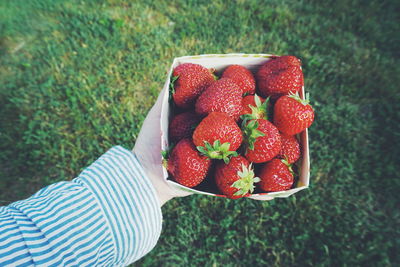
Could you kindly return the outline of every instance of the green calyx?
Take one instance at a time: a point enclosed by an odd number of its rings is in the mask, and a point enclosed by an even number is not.
[[[287,157],[283,158],[285,159],[281,159],[281,162],[287,166],[291,174],[294,176],[294,172],[292,168],[292,164],[289,163]]]
[[[204,141],[205,145],[204,147],[200,146],[197,146],[197,150],[203,155],[206,156],[211,159],[222,159],[227,164],[229,163],[230,157],[234,156],[238,156],[238,153],[235,151],[230,151],[230,143],[228,142],[221,144],[219,140],[215,140],[212,146],[208,141]]]
[[[169,92],[169,100],[173,99],[172,98],[172,96],[175,92],[175,84],[176,80],[180,77],[178,76],[172,76],[170,77]]]
[[[307,105],[308,105],[310,101],[309,100],[309,95],[307,92],[305,99],[302,99],[297,93],[295,94],[291,93],[287,96],[291,98],[292,98],[297,101],[306,106]]]
[[[244,121],[242,123],[242,129],[246,138],[246,139],[248,146],[249,149],[254,150],[254,144],[259,136],[260,137],[265,136],[265,134],[257,129],[259,125],[257,120],[251,120],[250,122]]]
[[[174,145],[172,142],[169,147],[168,147],[164,150],[161,151],[162,159],[163,157],[162,161],[162,165],[167,169],[168,164],[168,160],[174,146]]]
[[[256,95],[254,95],[255,102],[256,106],[250,105],[251,104],[248,105],[251,110],[251,114],[245,114],[241,116],[241,119],[245,122],[246,122],[253,119],[268,119],[267,110],[269,102],[269,96],[262,104],[260,97]]]
[[[254,191],[255,187],[255,183],[259,182],[262,180],[258,177],[253,177],[255,176],[254,171],[251,163],[247,168],[243,163],[242,166],[242,171],[238,171],[237,175],[241,178],[240,179],[234,182],[231,187],[238,189],[239,190],[233,194],[236,196],[243,196]]]
[[[215,68],[212,68],[208,69],[211,74],[212,74],[213,78],[215,81],[218,80],[218,76],[214,73],[216,73],[216,69]]]

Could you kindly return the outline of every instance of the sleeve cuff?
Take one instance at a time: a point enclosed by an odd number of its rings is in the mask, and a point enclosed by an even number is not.
[[[115,244],[115,265],[127,265],[132,262],[137,260],[154,248],[161,233],[162,219],[161,209],[156,192],[136,157],[132,152],[118,146],[111,149],[81,173],[73,182],[81,184],[90,190],[98,201],[100,205],[113,236],[113,240]]]

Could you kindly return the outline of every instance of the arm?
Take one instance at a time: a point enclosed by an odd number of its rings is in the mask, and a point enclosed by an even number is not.
[[[124,266],[139,259],[154,247],[160,235],[162,221],[161,206],[171,198],[186,196],[192,194],[171,188],[163,178],[161,161],[160,118],[164,88],[145,120],[135,144],[133,153],[120,147],[114,147],[85,170],[71,182],[60,182],[44,188],[28,199],[16,202],[6,207],[0,207],[0,266],[71,266]]]
[[[155,246],[161,231],[162,216],[157,193],[136,157],[133,153],[120,147],[114,147],[85,170],[71,182],[60,182],[44,188],[28,199],[16,202],[6,207],[0,207],[0,266],[30,266],[34,265],[49,266],[63,266],[67,265],[86,266],[96,266],[100,265],[115,266],[123,266],[137,260],[148,252]]]

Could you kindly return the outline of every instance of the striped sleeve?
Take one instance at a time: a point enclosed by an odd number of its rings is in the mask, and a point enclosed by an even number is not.
[[[41,190],[28,199],[13,203],[6,207],[0,207],[0,266],[125,266],[137,260],[149,252],[155,245],[161,233],[162,216],[161,210],[155,190],[145,174],[139,162],[133,153],[118,146],[111,149],[85,170],[76,178],[70,182],[60,182],[49,186]]]

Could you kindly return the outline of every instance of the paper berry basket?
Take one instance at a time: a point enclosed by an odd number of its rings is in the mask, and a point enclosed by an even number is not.
[[[163,90],[163,99],[161,115],[161,146],[162,150],[166,150],[169,146],[168,141],[168,129],[171,113],[169,98],[169,93],[170,79],[173,69],[179,65],[185,63],[194,63],[199,64],[207,68],[214,68],[218,74],[230,65],[235,64],[241,65],[251,70],[254,74],[262,64],[269,60],[272,54],[207,54],[205,55],[187,56],[175,58],[169,70]],[[308,188],[309,185],[310,171],[308,131],[307,129],[298,135],[300,143],[302,156],[298,164],[297,162],[299,178],[293,189],[283,191],[266,193],[253,193],[249,198],[260,200],[270,200],[276,197],[285,198],[301,190]],[[225,197],[224,195],[220,195],[212,186],[200,185],[195,188],[189,188],[179,184],[172,180],[169,176],[167,170],[163,166],[163,177],[170,186],[179,190],[188,191],[197,194]],[[300,97],[304,99],[305,92],[303,87],[300,93]]]

